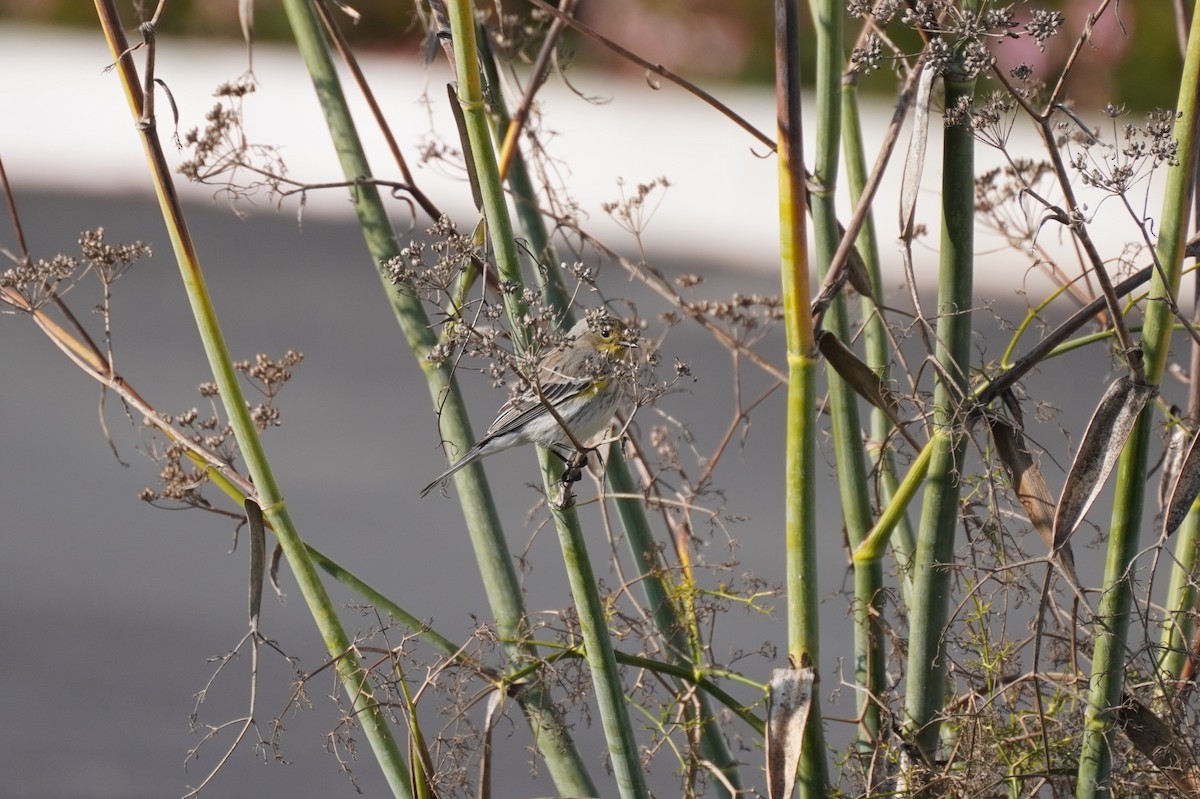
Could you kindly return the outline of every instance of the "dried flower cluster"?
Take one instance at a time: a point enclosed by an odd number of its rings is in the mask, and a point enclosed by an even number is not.
[[[103,227],[81,233],[79,241],[80,257],[59,254],[47,260],[23,262],[0,273],[0,290],[0,302],[16,310],[28,312],[36,310],[66,294],[76,282],[90,271],[105,285],[111,284],[140,259],[152,255],[150,246],[142,241],[113,245],[105,243]]]

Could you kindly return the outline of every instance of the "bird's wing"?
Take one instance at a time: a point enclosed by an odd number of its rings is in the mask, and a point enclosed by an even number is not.
[[[501,408],[496,418],[485,435],[486,439],[504,435],[518,429],[544,410],[542,398],[531,388],[506,402]],[[548,403],[555,407],[577,395],[590,386],[593,381],[589,378],[574,380],[556,380],[540,387],[542,395]]]

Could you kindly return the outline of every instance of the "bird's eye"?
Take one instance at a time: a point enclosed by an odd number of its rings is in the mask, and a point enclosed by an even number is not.
[[[613,329],[608,326],[602,326],[599,331],[602,338],[607,339],[611,338],[613,333]]]

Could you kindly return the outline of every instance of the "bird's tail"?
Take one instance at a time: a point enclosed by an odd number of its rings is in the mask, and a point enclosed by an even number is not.
[[[424,497],[435,487],[443,481],[449,478],[475,460],[476,460],[480,453],[480,446],[475,446],[461,459],[452,464],[450,467],[422,489],[420,496]]]

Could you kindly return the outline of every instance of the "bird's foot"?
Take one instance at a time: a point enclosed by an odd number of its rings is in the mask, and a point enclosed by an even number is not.
[[[561,483],[566,486],[579,482],[582,478],[582,466],[587,464],[579,464],[572,461],[568,463],[561,477]]]
[[[574,505],[574,496],[572,490],[572,485],[580,481],[583,475],[583,470],[587,465],[587,459],[588,453],[595,450],[578,450],[571,454],[569,458],[564,458],[566,467],[559,481],[561,490],[558,498],[552,502],[552,507],[556,510],[564,510]]]
[[[588,453],[597,451],[593,448],[584,450],[577,450],[566,461],[566,467],[561,478],[561,482],[567,486],[580,481],[582,478],[583,470],[587,465]]]

